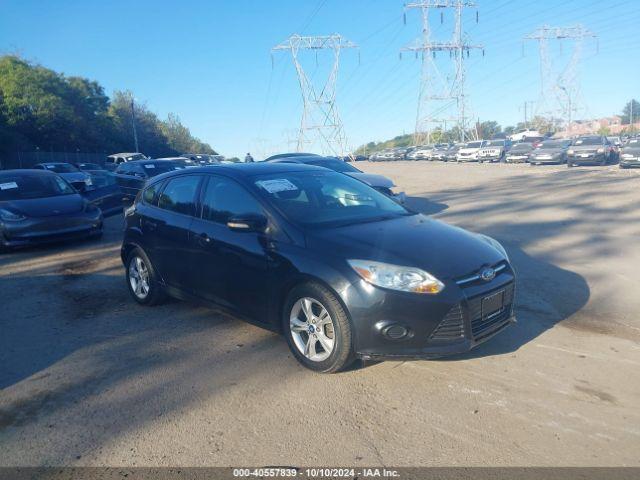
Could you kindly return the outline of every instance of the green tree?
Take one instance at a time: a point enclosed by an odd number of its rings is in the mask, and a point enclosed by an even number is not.
[[[621,120],[623,125],[629,125],[631,122],[631,116],[633,113],[633,123],[636,123],[640,121],[640,102],[634,99],[633,99],[624,106],[623,111],[621,116]]]
[[[188,128],[182,124],[178,116],[174,114],[170,113],[165,121],[161,123],[161,128],[166,138],[171,149],[179,153],[190,153],[217,154],[210,145],[204,143],[197,138],[193,136]]]

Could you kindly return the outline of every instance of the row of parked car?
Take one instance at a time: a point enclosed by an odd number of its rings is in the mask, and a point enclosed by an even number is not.
[[[53,162],[36,164],[30,169],[0,171],[0,249],[64,240],[77,237],[97,236],[101,234],[103,217],[120,213],[133,202],[138,194],[151,179],[168,172],[206,166],[211,168],[228,162],[210,155],[188,154],[178,157],[151,159],[141,154],[117,154],[108,157],[104,165],[93,163],[71,163]],[[352,165],[334,157],[324,157],[312,154],[278,154],[265,160],[269,164],[286,163],[319,166],[357,179],[397,202],[403,204],[405,197],[403,192],[398,192],[392,180],[384,176],[364,173]]]
[[[442,144],[387,150],[370,156],[370,161],[417,160],[456,162],[489,162],[528,163],[536,165],[551,164],[565,164],[569,167],[584,165],[605,165],[618,161],[621,168],[640,166],[639,137],[633,137],[623,140],[617,137],[591,135],[568,139],[560,139],[539,137],[526,139],[522,142],[514,143],[507,139],[478,140],[460,144]]]

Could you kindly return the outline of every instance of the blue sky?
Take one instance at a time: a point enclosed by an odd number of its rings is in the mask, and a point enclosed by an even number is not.
[[[407,54],[400,60],[398,51],[421,33],[417,12],[410,13],[404,26],[402,0],[111,0],[107,2],[95,0],[1,0],[0,5],[0,53],[15,53],[69,75],[79,75],[98,80],[110,95],[115,89],[128,89],[162,117],[175,111],[192,132],[228,156],[290,149],[287,140],[293,138],[300,121],[301,99],[292,61],[283,52],[271,58],[270,49],[293,33],[316,35],[338,33],[359,44],[359,51],[344,51],[336,95],[350,145],[356,146],[371,140],[382,140],[414,130],[419,79],[419,62]],[[522,103],[539,97],[539,65],[535,43],[523,44],[522,37],[544,23],[562,27],[580,22],[599,36],[598,43],[587,42],[581,72],[582,91],[592,117],[616,114],[631,97],[640,98],[640,0],[478,0],[479,24],[475,23],[475,9],[466,13],[463,24],[470,40],[485,46],[485,56],[475,52],[467,62],[469,103],[475,118],[497,120],[504,126],[523,120]],[[433,17],[434,37],[444,39],[451,25],[449,13],[441,26],[439,17]],[[325,61],[308,57],[306,67],[319,80]],[[557,47],[553,55],[565,60],[570,50],[566,43],[561,52]]]

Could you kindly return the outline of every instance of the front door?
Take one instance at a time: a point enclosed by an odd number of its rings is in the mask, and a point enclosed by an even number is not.
[[[209,175],[203,187],[200,218],[196,218],[191,227],[191,241],[194,246],[195,258],[194,270],[198,272],[197,295],[222,305],[256,321],[267,322],[267,316],[269,283],[268,278],[270,259],[267,237],[265,233],[233,231],[226,224],[231,217],[247,214],[264,214],[263,208],[254,196],[243,186],[234,180],[225,176]]]

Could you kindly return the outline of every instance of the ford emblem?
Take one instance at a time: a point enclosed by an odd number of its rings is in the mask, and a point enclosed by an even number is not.
[[[494,269],[490,267],[485,267],[487,268],[482,269],[480,273],[480,277],[483,281],[488,282],[494,279],[496,275],[496,273]]]

